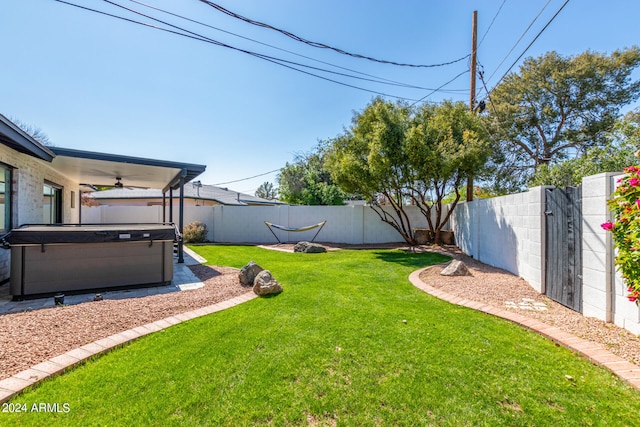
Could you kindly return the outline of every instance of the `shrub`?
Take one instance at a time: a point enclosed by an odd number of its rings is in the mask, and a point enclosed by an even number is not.
[[[624,169],[625,175],[618,181],[619,185],[608,204],[614,215],[614,221],[605,223],[601,225],[603,229],[612,232],[614,243],[618,251],[615,261],[617,268],[621,273],[627,287],[629,300],[640,305],[640,166],[631,166]]]
[[[184,227],[183,237],[184,243],[204,243],[207,239],[207,229],[206,225],[198,221],[194,221]]]

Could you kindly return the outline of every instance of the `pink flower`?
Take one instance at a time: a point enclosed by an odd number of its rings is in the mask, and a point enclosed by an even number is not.
[[[640,199],[637,199],[636,202],[637,205],[640,210]]]
[[[601,227],[605,230],[610,231],[615,227],[615,224],[611,222],[606,222],[602,224],[601,223]]]
[[[640,185],[640,180],[638,178],[634,177],[632,178],[630,178],[628,182],[629,182],[629,185],[635,187],[639,185]]]
[[[628,298],[630,302],[634,302],[638,299],[634,296],[629,296]]]

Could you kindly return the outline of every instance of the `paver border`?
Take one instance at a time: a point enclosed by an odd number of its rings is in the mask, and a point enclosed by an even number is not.
[[[497,308],[493,306],[455,296],[425,283],[420,278],[420,274],[433,266],[429,266],[412,272],[409,276],[409,281],[417,288],[435,297],[453,304],[465,307],[508,320],[543,336],[581,355],[593,363],[602,366],[625,381],[636,389],[640,391],[640,367],[612,353],[598,344],[584,339],[535,319],[530,318],[508,310]]]
[[[149,334],[163,330],[183,322],[234,307],[243,303],[259,297],[250,291],[241,295],[205,307],[162,319],[108,336],[49,359],[0,381],[0,404],[6,402],[19,394],[25,389],[64,372],[80,364],[93,357],[105,354]]]

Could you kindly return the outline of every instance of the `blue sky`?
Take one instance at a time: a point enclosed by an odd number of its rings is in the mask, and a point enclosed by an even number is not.
[[[349,125],[354,111],[361,111],[376,94],[313,77],[237,51],[126,22],[50,0],[11,0],[3,2],[1,34],[4,60],[0,68],[0,113],[42,129],[56,146],[208,165],[200,180],[207,184],[226,183],[277,169],[292,161],[296,153],[309,152],[319,140],[334,137]],[[374,58],[413,64],[436,64],[460,59],[470,53],[472,11],[478,10],[478,61],[491,89],[566,0],[413,0],[393,1],[365,0],[216,0],[218,4],[238,14],[289,31],[296,36]],[[260,28],[224,14],[197,0],[139,0],[144,3],[220,29],[216,30],[162,13],[130,0],[113,1],[234,47],[318,67],[369,78],[380,78],[417,86],[423,89],[386,85],[305,69],[322,76],[373,91],[418,100],[469,68],[468,58],[445,67],[413,68],[381,64],[306,45],[269,29]],[[640,3],[636,0],[571,0],[521,59],[554,50],[563,55],[574,55],[589,50],[607,53],[640,43]],[[468,102],[470,79],[468,72],[424,100],[434,102],[450,99]],[[99,0],[67,0],[77,4],[145,22],[154,22]],[[223,185],[252,195],[262,181],[275,181],[275,172],[253,179]],[[283,49],[287,52],[234,36],[229,32]],[[539,12],[539,16],[517,46],[513,47]]]

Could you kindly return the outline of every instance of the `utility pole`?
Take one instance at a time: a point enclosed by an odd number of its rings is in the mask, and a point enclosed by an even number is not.
[[[471,57],[470,80],[470,109],[473,114],[476,106],[476,75],[477,59],[476,55],[477,51],[477,11],[474,11],[472,17],[472,46]],[[473,201],[473,192],[474,188],[473,181],[473,177],[469,176],[467,179],[466,202]]]

